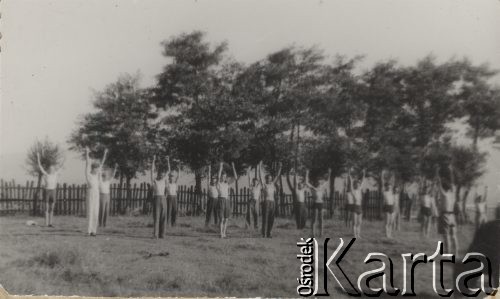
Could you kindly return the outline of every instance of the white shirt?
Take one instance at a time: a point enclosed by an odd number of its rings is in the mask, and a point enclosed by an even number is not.
[[[299,189],[297,187],[295,194],[296,194],[296,198],[298,202],[303,203],[305,202],[305,190],[306,192],[305,188]]]
[[[177,194],[177,188],[178,188],[176,183],[168,183],[167,188],[167,195],[172,196],[176,196]]]
[[[260,200],[261,193],[261,189],[260,185],[255,185],[257,186],[253,186],[251,190],[252,192],[252,199],[258,201]]]
[[[110,186],[111,182],[107,180],[106,181],[100,180],[99,185],[99,190],[101,194],[110,194]]]
[[[218,187],[219,197],[224,198],[229,198],[229,187],[228,183],[224,182],[220,182],[219,184],[218,182]]]
[[[395,201],[394,197],[394,193],[391,191],[385,191],[383,192],[384,198],[384,204],[389,205],[394,205],[394,201]]]
[[[476,204],[477,212],[481,214],[486,214],[486,202],[482,201],[484,202],[480,202]]]
[[[153,186],[154,188],[154,194],[158,196],[159,195],[164,196],[165,194],[165,190],[166,182],[163,178],[162,180],[154,180]]]
[[[57,185],[57,181],[58,175],[57,173],[52,173],[54,174],[47,174],[44,176],[45,178],[46,189],[50,190],[55,189],[56,189]]]
[[[218,198],[219,194],[218,190],[216,185],[209,185],[208,192],[209,197],[212,198]]]
[[[264,199],[267,200],[274,201],[275,199],[275,194],[276,188],[273,182],[269,184],[265,184],[264,189]]]

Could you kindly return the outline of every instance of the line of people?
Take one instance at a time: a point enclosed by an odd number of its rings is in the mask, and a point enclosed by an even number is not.
[[[429,238],[434,218],[438,220],[438,233],[442,235],[449,250],[458,251],[456,211],[456,188],[453,168],[449,165],[450,181],[443,181],[440,176],[440,168],[436,168],[435,178],[430,181],[421,178],[418,183],[419,188],[418,193],[421,209],[420,213],[422,221],[421,232],[423,237]],[[248,202],[245,224],[246,228],[258,229],[258,211],[260,206],[262,210],[261,232],[263,237],[271,238],[274,223],[276,204],[277,182],[281,174],[281,162],[276,177],[265,173],[262,160],[255,168],[254,178],[250,167],[246,170],[252,197]],[[87,199],[88,234],[96,236],[98,227],[105,227],[109,216],[110,192],[110,184],[116,173],[117,167],[113,169],[104,169],[108,151],[104,151],[101,161],[92,161],[89,156],[90,150],[85,148],[86,158],[85,175],[88,186]],[[329,184],[331,176],[330,168],[326,178],[315,178],[311,182],[308,169],[304,177],[292,183],[289,172],[285,178],[294,197],[294,213],[297,229],[304,229],[306,225],[306,191],[310,191],[313,198],[311,220],[311,236],[323,236],[324,198],[331,190]],[[167,167],[166,172],[156,167],[156,156],[154,156],[151,166],[151,181],[155,198],[154,227],[154,237],[163,238],[168,226],[175,226],[177,215],[177,195],[179,171],[171,171],[169,156],[167,159]],[[205,226],[209,227],[212,217],[215,225],[220,228],[220,238],[226,238],[228,224],[231,212],[231,203],[229,199],[229,186],[239,179],[234,163],[230,163],[234,175],[231,179],[224,171],[224,163],[220,161],[217,175],[212,175],[212,168],[208,165],[207,182],[208,191],[206,210]],[[366,170],[363,169],[361,178],[353,178],[352,169],[349,169],[345,181],[345,188],[347,196],[346,205],[347,214],[346,225],[352,228],[354,238],[361,238],[363,190],[367,188]],[[393,173],[386,179],[387,171],[383,170],[380,175],[385,221],[385,236],[392,239],[394,230],[399,230],[400,214],[400,190]],[[47,227],[53,227],[53,217],[56,198],[56,189],[60,168],[52,166],[45,170],[37,153],[38,165],[45,178],[46,186],[46,201],[45,222]],[[487,187],[485,187],[483,195],[475,195],[476,213],[476,226],[483,224],[487,221],[486,210]]]

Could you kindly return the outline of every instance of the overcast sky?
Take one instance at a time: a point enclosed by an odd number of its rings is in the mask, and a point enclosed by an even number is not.
[[[0,177],[24,180],[25,172],[22,167],[26,151],[36,138],[49,138],[67,148],[66,141],[79,115],[91,111],[92,90],[99,90],[125,72],[133,73],[139,70],[143,76],[143,86],[151,85],[167,61],[161,54],[160,42],[182,32],[201,30],[207,32],[210,42],[228,41],[230,52],[235,59],[248,63],[261,59],[268,53],[293,44],[304,46],[318,45],[329,55],[366,55],[361,67],[370,67],[375,61],[394,58],[405,64],[410,64],[432,52],[440,61],[466,56],[476,63],[488,62],[494,68],[500,69],[500,0],[400,0],[290,1],[228,1],[216,0],[142,1],[122,0],[118,1],[88,0],[2,0],[0,4],[1,12],[1,82]],[[69,152],[64,175],[67,181],[83,182],[83,163]],[[486,181],[494,188],[500,173],[500,151],[491,150]],[[498,75],[494,80],[500,84]],[[491,149],[484,143],[484,149]]]

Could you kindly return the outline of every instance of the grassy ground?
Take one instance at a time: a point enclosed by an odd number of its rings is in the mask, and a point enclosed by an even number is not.
[[[242,218],[231,220],[227,239],[219,240],[216,228],[204,229],[202,217],[181,217],[177,227],[169,231],[166,238],[162,240],[152,239],[152,220],[148,217],[111,217],[109,228],[100,230],[97,237],[86,237],[86,219],[75,217],[56,217],[54,228],[24,225],[28,219],[43,223],[43,218],[15,217],[0,217],[0,282],[10,294],[114,296],[274,296],[297,297],[296,291],[300,262],[295,257],[299,253],[296,244],[300,237],[308,237],[309,230],[297,231],[290,219],[278,219],[271,239],[260,238],[259,233],[252,230],[245,230]],[[392,257],[394,262],[396,286],[402,287],[402,266],[400,254],[410,252],[432,254],[436,248],[437,236],[428,241],[420,237],[418,224],[405,222],[393,241],[383,238],[383,222],[365,222],[362,233],[362,239],[356,241],[341,265],[350,274],[355,274],[353,280],[364,271],[377,268],[378,264],[364,265],[363,260],[369,252],[383,252]],[[433,294],[431,289],[432,269],[430,264],[417,267],[415,281],[417,294],[427,297]],[[330,255],[337,245],[339,236],[350,240],[351,235],[342,222],[335,220],[326,220],[325,235],[330,238]],[[464,227],[460,235],[461,243],[468,247],[472,234],[471,227]],[[337,298],[342,298],[334,281],[330,279],[329,289]]]

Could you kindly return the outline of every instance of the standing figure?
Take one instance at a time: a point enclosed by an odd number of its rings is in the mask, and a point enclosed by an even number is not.
[[[106,159],[107,153],[107,148],[104,152],[103,158],[100,163],[92,162],[89,157],[89,150],[86,146],[86,179],[88,186],[87,192],[88,212],[88,234],[91,236],[96,236],[98,224],[99,212],[99,183],[102,170],[104,164]]]
[[[452,165],[449,166],[450,176],[450,182],[442,182],[439,172],[439,166],[436,170],[436,177],[438,193],[442,196],[442,201],[439,206],[440,218],[438,225],[438,230],[443,237],[445,253],[450,253],[458,256],[459,249],[457,235],[457,225],[454,208],[456,201],[456,190],[454,172]]]
[[[207,178],[208,186],[208,195],[206,208],[206,212],[205,227],[208,227],[210,222],[211,216],[213,213],[214,219],[214,224],[219,226],[218,199],[219,195],[217,187],[217,178],[211,174],[211,165],[208,165],[208,174]]]
[[[178,167],[175,176],[171,170],[169,157],[167,155],[168,173],[168,183],[166,188],[167,190],[167,205],[166,222],[172,227],[176,225],[177,213],[177,188],[178,190],[177,182],[179,178],[179,173],[180,171]]]
[[[313,204],[311,224],[312,235],[313,239],[316,235],[315,233],[316,225],[316,219],[318,219],[319,233],[320,238],[323,233],[323,218],[324,211],[323,198],[326,192],[325,192],[328,186],[330,180],[331,174],[331,169],[328,169],[328,175],[327,179],[323,182],[317,181],[314,185],[309,182],[309,170],[306,170],[306,174],[305,183],[307,187],[311,190],[313,197]]]
[[[155,169],[156,155],[155,155],[152,162],[151,169],[151,182],[155,201],[154,202],[154,230],[153,234],[156,239],[163,238],[166,230],[166,223],[165,221],[167,208],[167,204],[165,195],[166,183],[162,170],[157,170],[155,176]]]
[[[477,191],[476,194],[475,198],[476,212],[476,229],[479,229],[480,226],[487,222],[487,207],[486,202],[487,198],[488,188],[489,187],[485,186],[483,196],[477,194]]]
[[[258,206],[261,202],[262,187],[257,177],[251,178],[251,171],[250,166],[247,171],[247,174],[251,191],[251,198],[248,203],[246,216],[246,220],[245,227],[247,228],[251,227],[251,221],[253,217],[253,223],[254,229],[258,230]],[[260,171],[258,165],[257,165],[255,170]]]
[[[229,195],[229,181],[227,175],[223,170],[224,163],[220,162],[217,187],[219,196],[219,214],[221,218],[220,225],[220,234],[221,238],[226,238],[227,236],[226,234],[228,221],[231,213],[231,205]],[[233,172],[235,182],[238,178],[235,168],[234,163],[232,163]]]
[[[422,236],[426,238],[430,236],[431,227],[432,225],[433,209],[435,209],[435,201],[434,194],[435,192],[433,184],[428,184],[425,179],[421,179],[420,186],[419,194],[421,201],[421,206],[422,224],[421,228]]]
[[[383,197],[384,208],[385,220],[385,233],[387,238],[392,238],[392,231],[394,226],[395,214],[395,194],[394,189],[395,177],[396,176],[392,175],[390,181],[385,181],[385,174],[387,173],[383,169],[381,175],[381,180],[383,188],[384,188],[382,193]]]
[[[354,199],[351,192],[351,184],[349,176],[347,176],[344,181],[344,188],[346,196],[345,217],[345,226],[352,229],[354,226]]]
[[[261,160],[259,168],[259,178],[260,182],[263,187],[263,194],[264,198],[262,206],[262,237],[272,238],[271,233],[274,222],[275,212],[275,195],[277,187],[276,185],[277,181],[281,174],[282,166],[280,162],[278,173],[274,179],[270,174],[265,175],[265,182],[263,181],[262,176],[263,166]]]
[[[307,214],[305,199],[306,186],[303,180],[299,179],[295,188],[293,184],[292,184],[289,173],[287,173],[287,181],[289,188],[293,193],[295,197],[294,206],[293,208],[295,216],[296,225],[297,229],[304,229],[306,225],[306,212]]]
[[[99,182],[100,199],[99,216],[99,227],[106,227],[107,219],[109,217],[110,195],[110,188],[111,180],[115,177],[117,169],[117,165],[117,163],[111,173],[109,170],[101,172],[103,173]]]
[[[366,171],[364,168],[361,183],[357,180],[353,181],[351,174],[351,168],[348,172],[348,178],[349,176],[351,194],[353,198],[354,203],[353,208],[354,223],[353,228],[354,238],[360,238],[361,229],[362,221],[362,203],[363,197],[362,190],[365,184]]]
[[[53,219],[55,205],[56,199],[56,191],[58,178],[60,170],[62,165],[57,169],[55,165],[51,165],[47,172],[43,167],[40,160],[40,155],[41,154],[37,153],[37,160],[38,166],[44,177],[45,183],[45,198],[46,202],[45,213],[45,225],[49,227],[53,227],[52,221]]]

